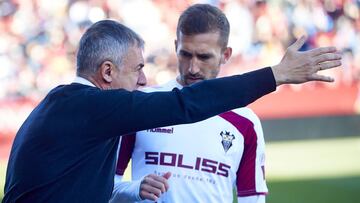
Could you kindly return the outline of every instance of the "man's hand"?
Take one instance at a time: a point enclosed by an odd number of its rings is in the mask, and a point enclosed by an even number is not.
[[[171,173],[167,172],[162,176],[158,176],[154,174],[147,175],[142,181],[140,187],[140,196],[143,200],[148,199],[148,200],[157,201],[158,198],[164,193],[168,190],[169,186],[167,180],[171,177]]]
[[[284,84],[297,84],[312,81],[334,82],[333,78],[321,75],[318,74],[318,71],[332,68],[337,67],[341,65],[341,55],[335,52],[337,51],[335,47],[323,47],[314,49],[307,51],[302,52],[297,51],[302,47],[306,40],[306,36],[301,36],[295,43],[288,47],[286,52],[280,63],[278,65],[271,67],[276,81],[277,86]]]

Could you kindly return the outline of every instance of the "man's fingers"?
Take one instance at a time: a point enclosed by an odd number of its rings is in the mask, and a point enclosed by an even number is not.
[[[150,176],[144,179],[144,180],[146,184],[151,186],[152,187],[159,189],[162,193],[166,192],[166,186],[167,182],[165,178],[159,176],[153,175],[155,176],[148,175]]]
[[[158,176],[154,175],[152,178],[163,186],[165,191],[163,192],[166,192],[168,190],[169,186],[167,180],[164,176],[164,175],[169,176],[167,175],[166,174],[168,173],[165,174],[162,176]],[[168,174],[169,172],[171,177],[171,174],[169,171]]]
[[[171,176],[171,172],[168,172],[163,175],[161,176],[164,177],[165,179],[169,179]]]
[[[317,81],[328,82],[334,82],[334,78],[327,76],[317,74],[313,74],[309,79],[313,81]]]
[[[320,55],[315,57],[315,62],[316,64],[328,61],[340,60],[342,59],[342,55],[340,54],[332,53],[328,53],[326,54]]]
[[[169,189],[169,185],[167,181],[171,176],[171,172],[168,172],[163,175],[162,176],[164,179],[165,177],[165,182],[164,183],[166,191]]]
[[[340,66],[342,65],[340,64],[342,64],[340,60],[335,60],[337,61],[333,61],[322,63],[317,65],[318,69],[316,70],[324,70],[334,68]]]
[[[144,184],[140,186],[140,191],[145,191],[151,193],[152,193],[158,197],[160,197],[162,193],[161,190],[152,186],[147,184]]]
[[[304,44],[307,38],[304,34],[303,37],[302,35],[299,39],[298,38],[296,42],[291,45],[288,49],[290,49],[294,51],[296,51],[300,49]]]
[[[306,52],[309,54],[309,55],[315,57],[313,56],[317,56],[328,53],[336,53],[337,51],[338,50],[334,47],[322,47],[318,48],[312,49]]]
[[[154,174],[151,174],[145,177],[141,183],[140,188],[140,197],[143,199],[147,199],[155,201],[160,197],[162,193],[164,193],[168,190],[169,186],[166,179],[170,178],[171,174],[169,171],[162,176],[158,176]]]
[[[157,201],[158,198],[155,194],[147,192],[148,191],[142,191],[140,192],[140,196],[143,200],[147,199],[148,200]]]

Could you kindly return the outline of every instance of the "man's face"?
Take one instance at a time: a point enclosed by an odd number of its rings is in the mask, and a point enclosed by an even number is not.
[[[114,69],[113,81],[111,83],[111,89],[118,89],[122,88],[127,90],[130,91],[136,90],[138,87],[146,85],[146,77],[143,71],[144,61],[142,50],[143,49],[136,47],[138,46],[133,46],[128,49],[127,55],[123,57],[124,59],[120,67]]]
[[[211,32],[207,33],[192,35],[184,35],[180,32],[179,37],[175,42],[177,56],[178,60],[178,64],[180,75],[178,80],[182,85],[186,86],[203,80],[216,78],[220,70],[220,66],[226,62],[230,58],[231,54],[231,48],[223,48],[219,43],[219,36],[220,36],[218,32]]]

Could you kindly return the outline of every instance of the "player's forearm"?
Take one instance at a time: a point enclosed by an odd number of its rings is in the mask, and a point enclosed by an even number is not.
[[[140,201],[142,200],[140,196],[139,195],[139,190],[141,181],[122,182],[120,177],[120,179],[115,178],[115,180],[113,192],[110,200],[109,203],[129,203],[133,202]]]

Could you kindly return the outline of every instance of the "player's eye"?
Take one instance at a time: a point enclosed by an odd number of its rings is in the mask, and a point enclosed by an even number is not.
[[[191,58],[192,56],[192,54],[188,52],[181,50],[179,53],[180,56],[186,58]]]
[[[207,60],[211,58],[211,55],[209,54],[200,54],[197,56],[200,60],[204,61]]]

